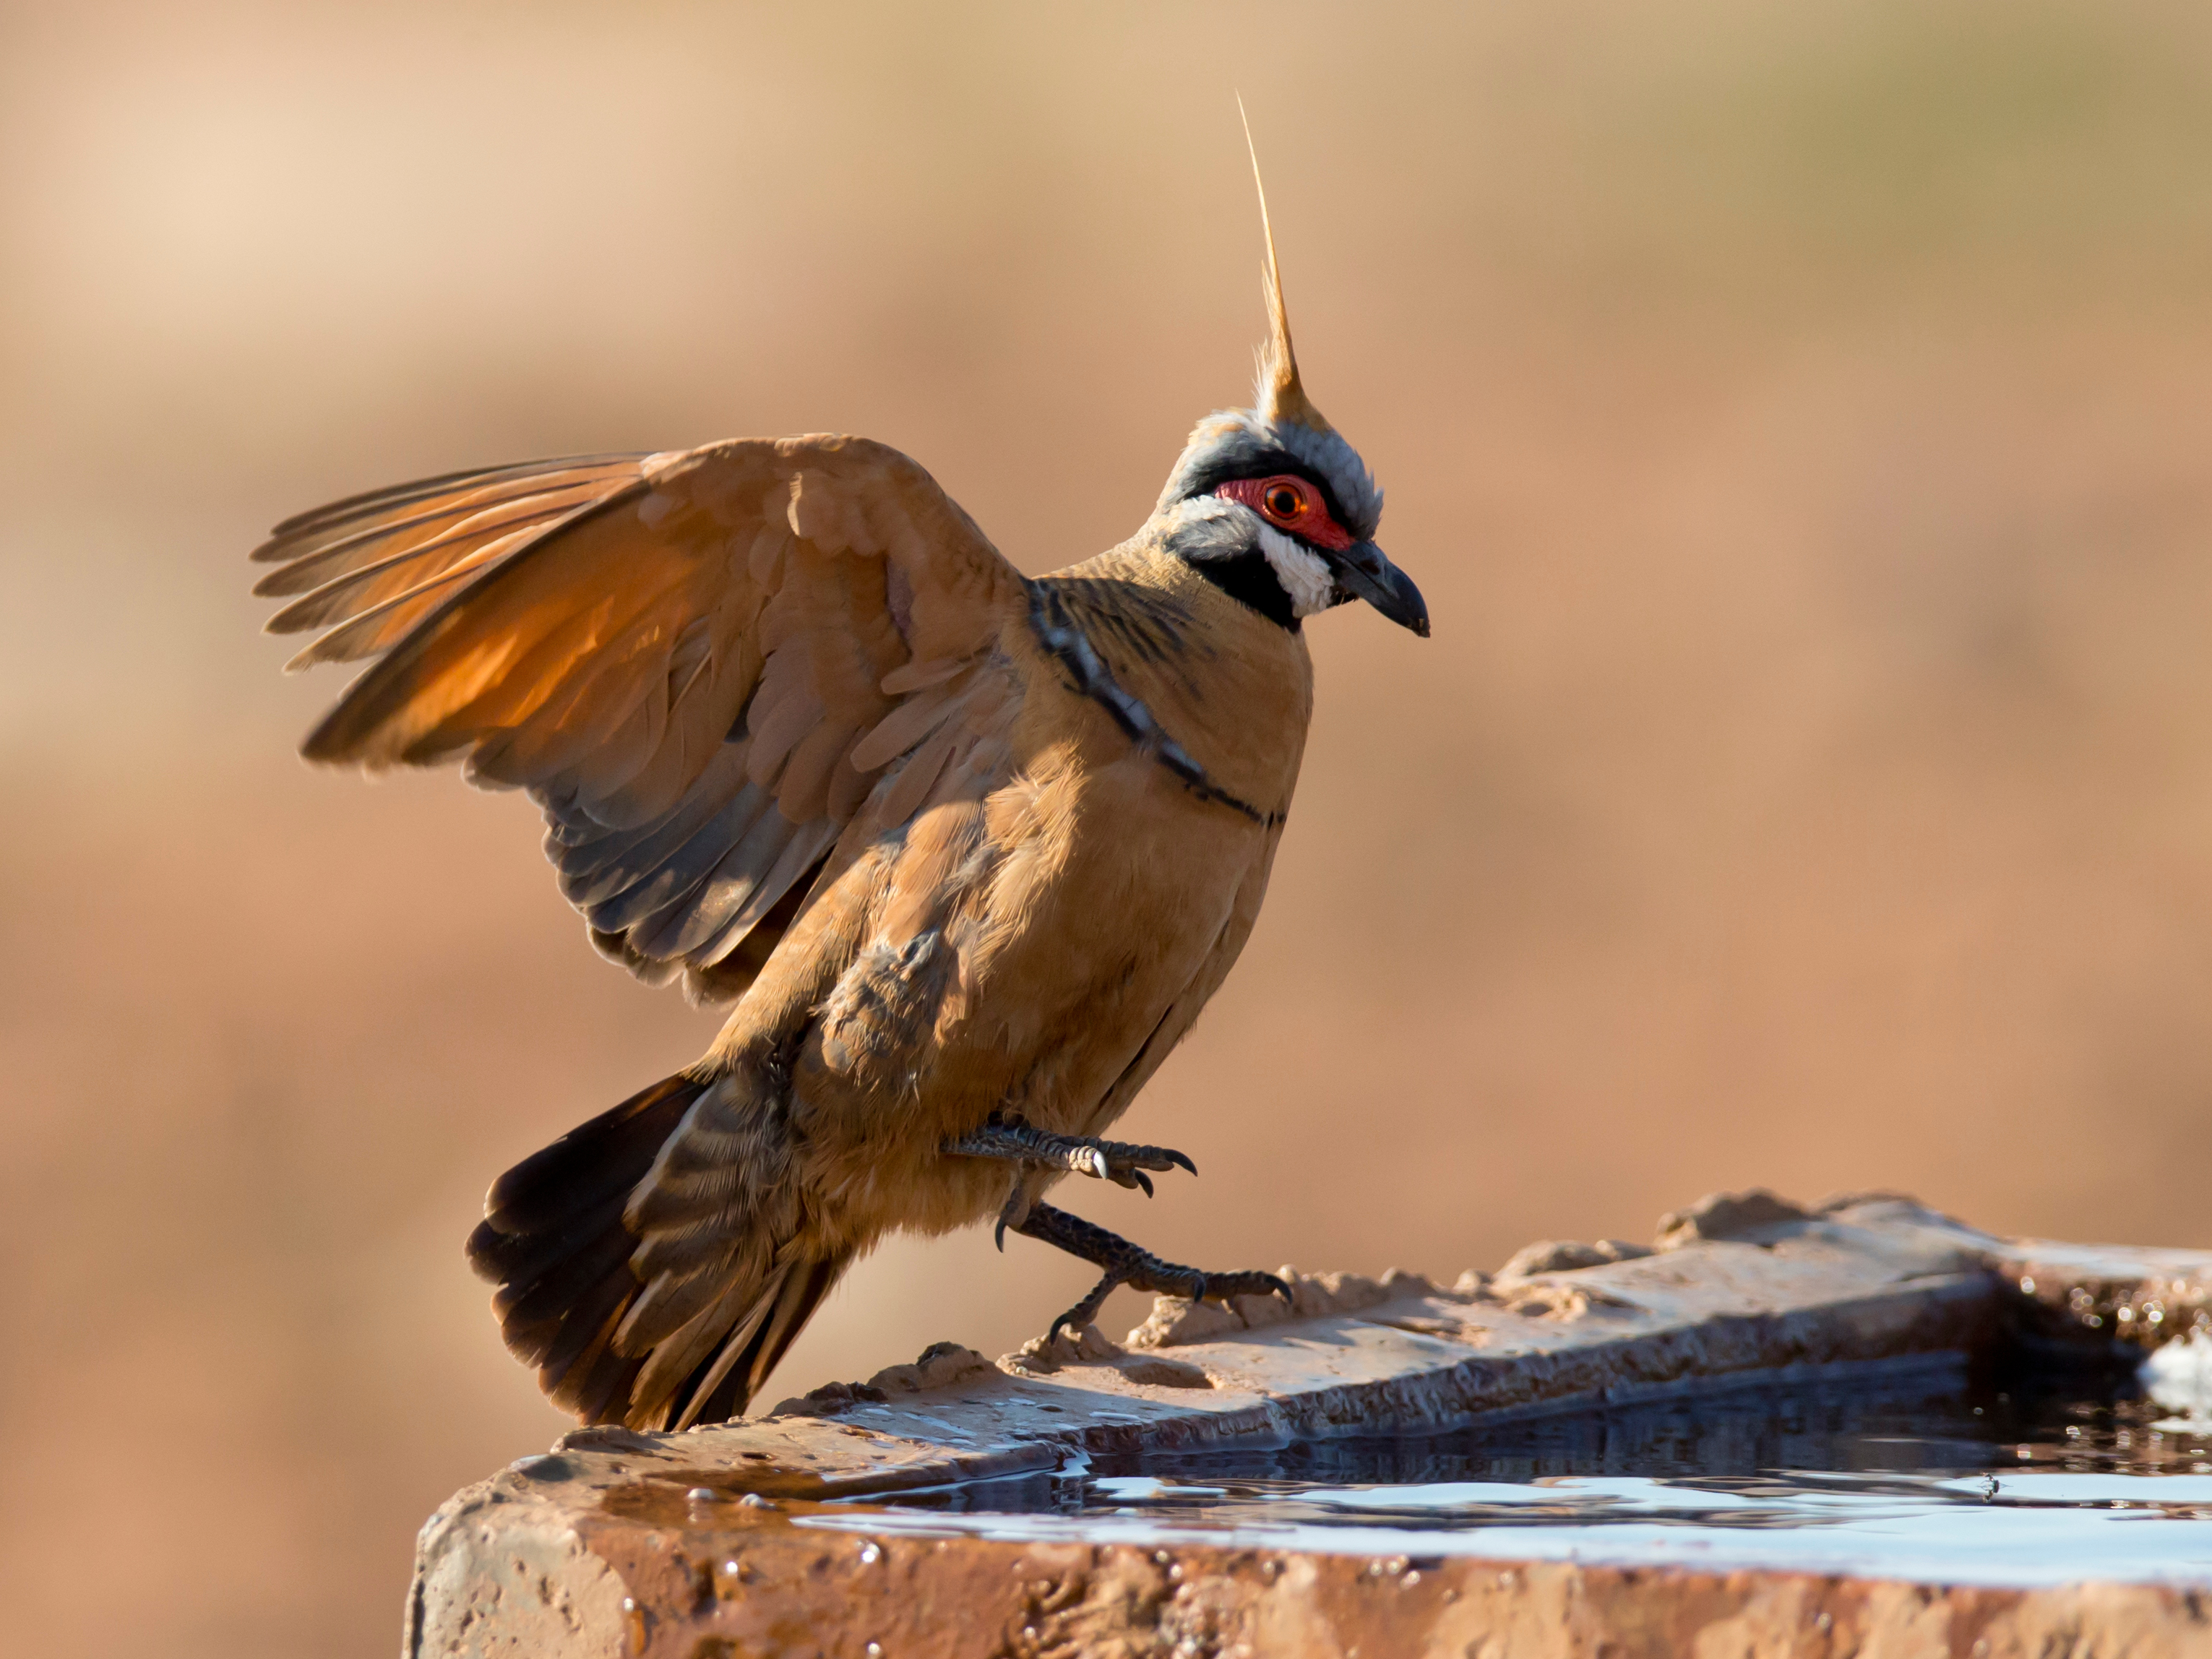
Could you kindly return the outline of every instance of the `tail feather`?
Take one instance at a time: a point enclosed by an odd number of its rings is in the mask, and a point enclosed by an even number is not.
[[[625,1271],[635,1243],[620,1224],[621,1209],[617,1203],[588,1231],[581,1229],[560,1242],[571,1251],[564,1257],[549,1256],[526,1274],[515,1273],[495,1296],[493,1305],[504,1328],[511,1333],[536,1328],[550,1321],[557,1323],[569,1305],[618,1268]]]
[[[611,1388],[623,1367],[634,1364],[612,1352],[610,1341],[629,1291],[620,1275],[611,1273],[586,1294],[570,1309],[538,1370],[540,1386],[553,1401],[586,1421],[598,1421],[606,1388]]]
[[[556,1382],[548,1382],[543,1371],[540,1379],[552,1401],[587,1423],[616,1423],[642,1428],[659,1426],[636,1419],[629,1409],[630,1388],[643,1360],[619,1353],[611,1344],[612,1333],[622,1312],[618,1303],[573,1366]]]
[[[715,1422],[732,1417],[743,1411],[853,1259],[849,1253],[802,1264],[803,1271],[788,1272],[776,1288],[775,1310],[753,1329],[741,1324],[723,1349],[688,1381],[678,1397],[690,1401],[672,1425],[680,1430],[697,1422]]]
[[[852,1258],[849,1251],[819,1259],[781,1226],[760,1227],[771,1213],[788,1224],[798,1213],[787,1190],[769,1203],[734,1206],[759,1237],[725,1237],[707,1252],[726,1266],[683,1297],[681,1325],[636,1316],[647,1284],[639,1271],[650,1243],[666,1249],[678,1241],[655,1231],[641,1191],[712,1082],[678,1074],[653,1085],[526,1158],[498,1179],[467,1248],[474,1270],[498,1287],[493,1301],[507,1344],[518,1358],[537,1368],[540,1385],[555,1402],[588,1422],[617,1422],[644,1430],[720,1420],[741,1413]],[[718,1175],[767,1183],[763,1198],[790,1177],[786,1158],[750,1157],[732,1144],[734,1167]],[[676,1161],[688,1166],[705,1148],[690,1146]],[[665,1265],[656,1261],[646,1277],[659,1278]]]
[[[707,1084],[680,1073],[659,1082],[574,1129],[514,1166],[495,1182],[486,1200],[486,1225],[510,1237],[550,1228],[611,1197],[626,1198]]]

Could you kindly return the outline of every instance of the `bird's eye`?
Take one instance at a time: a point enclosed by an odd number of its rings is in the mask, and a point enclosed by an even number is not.
[[[1297,489],[1286,483],[1277,483],[1268,488],[1263,498],[1264,507],[1270,517],[1285,521],[1294,520],[1305,511],[1305,501]]]

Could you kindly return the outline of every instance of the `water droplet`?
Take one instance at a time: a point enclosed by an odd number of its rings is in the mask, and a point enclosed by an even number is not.
[[[710,1504],[718,1500],[720,1494],[714,1489],[702,1486],[690,1489],[686,1495],[689,1501],[694,1504]]]
[[[869,1659],[881,1659],[884,1650],[880,1642],[872,1639],[866,1644],[865,1650]]]
[[[873,1541],[863,1543],[860,1554],[860,1559],[863,1565],[872,1565],[881,1559],[881,1550]]]

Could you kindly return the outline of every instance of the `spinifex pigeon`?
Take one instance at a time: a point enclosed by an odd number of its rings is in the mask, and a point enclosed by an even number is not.
[[[275,565],[256,592],[288,597],[273,631],[325,630],[295,662],[372,662],[305,743],[308,758],[374,769],[460,760],[471,783],[528,790],[547,817],[546,851],[599,950],[641,977],[735,1007],[705,1056],[551,1144],[498,1179],[468,1253],[496,1293],[506,1340],[556,1402],[586,1419],[661,1429],[740,1413],[846,1267],[890,1231],[939,1233],[988,1218],[1096,1263],[1104,1277],[1053,1327],[1085,1325],[1115,1285],[1196,1297],[1286,1290],[1266,1273],[1206,1273],[1170,1263],[1040,1200],[1070,1171],[1146,1188],[1182,1153],[1101,1139],[1221,985],[1255,923],[1297,775],[1313,694],[1304,619],[1353,598],[1425,635],[1424,600],[1374,543],[1382,497],[1361,459],[1307,398],[1296,363],[1269,234],[1270,319],[1255,405],[1200,421],[1147,520],[1121,546],[1052,575],[1024,579],[915,460],[874,441],[836,435],[732,441],[680,453],[564,459],[452,474],[351,498],[284,522],[253,556]]]

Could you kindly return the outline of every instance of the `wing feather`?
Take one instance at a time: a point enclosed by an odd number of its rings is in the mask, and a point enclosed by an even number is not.
[[[255,591],[287,600],[270,623],[275,632],[322,630],[293,662],[368,661],[370,665],[307,739],[309,758],[378,769],[461,760],[471,783],[530,790],[547,816],[546,852],[600,949],[655,983],[681,969],[717,997],[743,990],[746,936],[774,912],[775,937],[793,919],[786,901],[858,822],[878,834],[929,798],[960,749],[966,671],[990,656],[1025,605],[1024,581],[918,465],[864,439],[811,438],[727,442],[681,453],[574,457],[443,475],[349,498],[284,521],[252,556],[272,566]],[[598,1353],[568,1354],[580,1388]]]
[[[580,908],[595,904],[645,878],[674,855],[727,809],[734,797],[750,786],[744,775],[743,745],[726,744],[702,773],[693,788],[665,815],[643,825],[605,831],[597,839],[548,845],[548,856],[557,865],[562,896]]]
[[[718,942],[734,945],[736,937],[724,938],[726,930],[736,927],[738,935],[782,890],[764,894],[762,890],[774,872],[786,870],[808,826],[795,825],[772,805],[768,805],[711,872],[698,898],[684,908],[655,913],[656,926],[636,942],[649,956],[696,958],[704,966],[718,958],[710,946]],[[792,878],[812,858],[787,872]]]
[[[882,803],[879,817],[888,824],[908,822],[927,801],[957,747],[957,735],[942,730],[926,741],[897,774]]]
[[[456,585],[477,573],[483,565],[529,539],[528,530],[514,532],[471,548],[465,556],[453,560],[416,580],[332,620],[340,622],[286,663],[286,672],[295,672],[324,662],[351,662],[375,656],[401,638]],[[288,607],[269,627],[270,632],[298,631],[287,618],[295,607]]]
[[[473,502],[361,530],[274,569],[257,582],[252,592],[258,597],[304,596],[301,601],[279,611],[268,624],[270,632],[299,631],[337,619],[422,579],[495,534],[550,520],[599,493],[590,481],[518,499],[510,494],[484,504]]]
[[[525,495],[544,486],[541,481],[559,475],[634,471],[647,457],[642,454],[603,454],[562,458],[462,471],[416,480],[347,497],[283,521],[249,556],[257,562],[288,562],[356,532],[410,516],[410,508],[437,498],[447,504],[480,503],[496,490],[511,489]]]
[[[719,878],[727,886],[750,862],[768,862],[780,849],[785,828],[775,822],[771,797],[757,785],[748,782],[705,824],[656,865],[643,870],[644,859],[625,860],[625,872],[638,871],[637,877],[598,902],[580,907],[590,926],[604,933],[637,931],[689,902],[710,878]],[[726,896],[725,915],[749,895],[741,892]],[[723,868],[734,856],[741,861],[730,872]],[[681,955],[681,951],[653,951],[659,956]]]
[[[809,823],[826,813],[832,770],[852,752],[859,732],[854,723],[831,716],[821,720],[799,741],[784,766],[777,793],[779,811],[793,822]]]
[[[952,690],[933,686],[911,696],[894,707],[851,752],[854,767],[865,770],[879,768],[920,743],[960,706]]]

